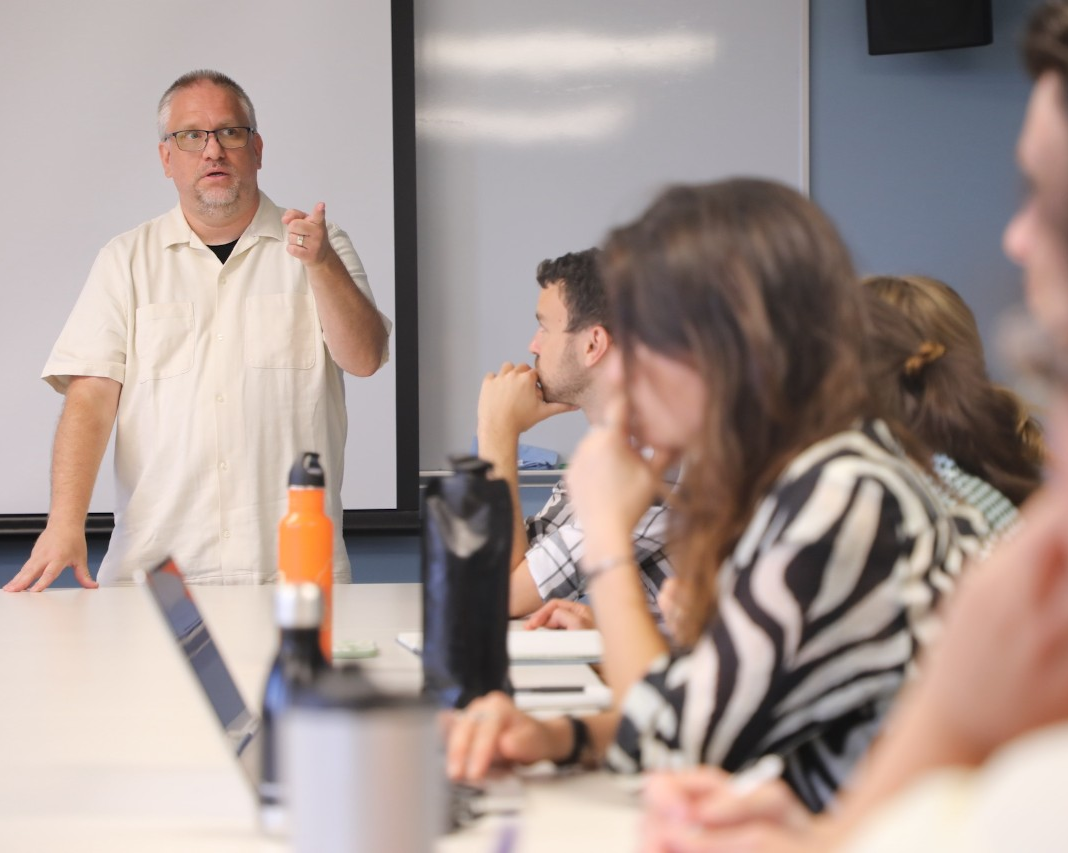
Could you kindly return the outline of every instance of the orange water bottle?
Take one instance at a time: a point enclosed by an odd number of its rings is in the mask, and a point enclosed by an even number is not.
[[[287,584],[314,583],[321,589],[322,617],[319,640],[326,661],[332,661],[333,524],[325,512],[325,479],[318,453],[307,452],[301,455],[292,467],[289,478],[288,511],[279,525],[279,561],[280,581]]]

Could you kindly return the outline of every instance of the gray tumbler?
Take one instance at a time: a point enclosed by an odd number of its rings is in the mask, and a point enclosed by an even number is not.
[[[425,699],[386,695],[376,690],[352,667],[328,672],[309,687],[299,691],[283,721],[282,755],[295,853],[430,853],[436,837],[445,831],[446,785],[442,747],[433,707]]]

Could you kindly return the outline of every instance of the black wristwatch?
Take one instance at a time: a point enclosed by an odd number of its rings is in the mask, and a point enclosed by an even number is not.
[[[570,723],[573,740],[572,748],[568,755],[562,759],[554,760],[554,764],[559,767],[566,767],[579,764],[585,752],[591,741],[589,728],[585,721],[578,717],[566,716],[565,719]]]

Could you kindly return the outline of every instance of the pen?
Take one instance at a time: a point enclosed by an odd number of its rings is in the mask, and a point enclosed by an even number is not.
[[[549,694],[558,693],[583,693],[587,692],[588,688],[584,686],[536,686],[534,687],[526,687],[516,688],[516,693],[545,693]]]
[[[739,797],[748,795],[764,784],[781,776],[785,768],[784,760],[778,754],[766,754],[751,765],[733,775],[730,782],[732,791]]]
[[[504,822],[500,829],[496,840],[494,844],[494,853],[512,853],[516,846],[518,831],[518,825],[514,819]]]

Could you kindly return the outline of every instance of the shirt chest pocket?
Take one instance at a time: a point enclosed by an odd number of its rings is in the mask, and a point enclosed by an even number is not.
[[[245,301],[244,362],[248,367],[273,369],[308,369],[314,366],[321,336],[313,298],[310,292],[302,293],[284,293],[250,296]]]
[[[136,309],[135,350],[140,363],[139,370],[139,381],[160,380],[180,375],[191,370],[194,360],[194,312],[192,303],[161,303],[141,306]]]

